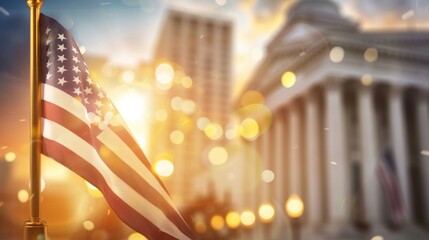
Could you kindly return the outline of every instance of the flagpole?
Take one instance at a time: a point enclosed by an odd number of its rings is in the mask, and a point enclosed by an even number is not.
[[[25,223],[24,236],[24,240],[43,240],[47,239],[46,223],[40,219],[40,193],[41,171],[41,85],[39,68],[40,66],[40,10],[44,0],[27,0],[27,5],[30,9],[30,103],[31,108],[30,113],[31,126],[30,124],[30,194],[30,219]]]

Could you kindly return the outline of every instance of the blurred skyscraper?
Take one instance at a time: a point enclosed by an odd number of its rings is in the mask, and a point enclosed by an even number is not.
[[[197,193],[202,194],[207,193],[206,187],[208,183],[207,169],[210,165],[207,152],[215,146],[222,145],[224,141],[224,130],[230,119],[232,56],[232,23],[228,20],[183,12],[176,10],[170,10],[164,20],[154,58],[159,67],[155,70],[159,92],[154,100],[155,116],[162,116],[153,125],[150,143],[150,153],[152,159],[160,160],[166,157],[173,161],[175,169],[173,175],[165,180],[176,203],[180,205],[193,199]],[[174,78],[171,82],[166,75],[171,71],[171,67],[174,73]]]
[[[428,156],[429,144],[429,71],[427,67],[429,63],[429,31],[387,32],[361,32],[357,24],[341,16],[337,5],[329,0],[300,0],[288,12],[288,21],[267,46],[266,56],[248,85],[243,92],[242,97],[255,92],[264,96],[264,104],[272,115],[272,125],[257,138],[249,138],[248,144],[259,151],[263,166],[262,170],[272,170],[275,175],[274,182],[257,182],[257,187],[249,191],[243,201],[244,206],[256,212],[260,204],[268,202],[276,207],[276,215],[285,215],[283,207],[289,195],[298,194],[303,199],[305,210],[302,220],[304,227],[304,239],[369,239],[380,234],[385,239],[426,239],[429,222],[429,166]],[[264,234],[264,239],[283,239],[285,227]],[[276,226],[287,226],[287,218],[277,217],[272,224]],[[257,233],[262,231],[257,223],[254,239],[263,239]],[[246,171],[253,172],[256,166],[248,165]],[[259,171],[256,176],[250,176],[246,182],[259,178]],[[257,123],[263,116],[252,116]],[[248,158],[258,158],[254,154]],[[395,227],[401,230],[392,231]]]

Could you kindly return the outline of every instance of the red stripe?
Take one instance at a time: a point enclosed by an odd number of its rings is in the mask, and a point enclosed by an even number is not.
[[[126,142],[128,146],[133,152],[141,161],[148,169],[152,169],[150,163],[143,152],[140,147],[134,139],[133,137],[124,127],[120,126],[121,127],[115,126],[110,126],[110,127],[122,140],[122,141]],[[154,174],[154,175],[159,183],[164,189],[167,193],[169,193],[167,189],[160,178],[159,179],[158,175]]]
[[[170,221],[174,223],[181,231],[185,233],[190,234],[189,228],[182,218],[178,215],[176,211],[158,191],[156,190],[137,173],[136,174],[136,170],[131,168],[127,165],[122,163],[124,161],[117,156],[114,152],[97,140],[96,149],[103,149],[100,156],[111,171],[113,172],[120,178],[128,185],[142,196],[146,196],[144,197],[155,206],[159,208]]]
[[[388,166],[381,162],[377,170],[382,181],[386,194],[388,194],[388,199],[391,205],[392,211],[393,209],[392,216],[394,221],[399,223],[402,219],[402,206],[401,199],[399,191],[399,186],[395,180],[395,176],[392,176],[393,173],[389,170]]]
[[[112,208],[123,221],[132,228],[146,236],[148,239],[161,240],[167,240],[176,239],[168,234],[160,231],[158,227],[154,225],[151,221],[147,219],[127,204],[111,190],[101,174],[90,164],[76,154],[57,142],[43,138],[43,153],[47,156],[55,159],[62,164],[82,177],[95,186],[101,191]],[[185,232],[184,234],[189,236],[192,240],[192,234],[188,235],[189,233]]]
[[[92,135],[91,128],[72,114],[60,107],[50,102],[44,101],[43,103],[44,109],[42,116],[61,125],[75,134],[91,145],[97,145],[95,149],[104,149],[106,156],[100,156],[110,169],[129,186],[154,205],[158,207],[165,215],[169,219],[183,232],[188,235],[193,235],[187,225],[183,220],[176,212],[174,208],[148,183],[131,168],[127,165],[109,149],[103,145]],[[53,153],[46,152],[51,148],[45,148],[43,153],[46,155],[51,157]],[[52,157],[53,158],[64,165],[63,161],[64,155],[60,158]],[[91,182],[94,186],[99,187],[101,186],[95,182]],[[132,138],[129,140],[135,142]],[[162,185],[161,185],[164,189],[166,188]],[[150,165],[149,163],[145,165]]]
[[[42,117],[50,120],[66,128],[72,132],[76,134],[85,141],[92,145],[93,138],[93,134],[90,127],[84,122],[83,122],[78,118],[63,108],[53,103],[43,100],[42,101]]]
[[[83,122],[72,114],[57,105],[45,101],[44,103],[45,111],[43,112],[43,116],[61,125],[78,136],[85,136],[84,140],[97,149],[100,156],[111,171],[120,178],[128,185],[142,196],[145,196],[146,199],[161,210],[167,218],[177,225],[177,226],[181,231],[190,233],[189,227],[177,213],[175,209],[167,202],[165,198],[138,174],[137,174],[135,169],[130,168],[128,165],[106,146],[101,143],[98,139],[92,137],[90,128]],[[129,139],[130,141],[134,141],[133,139]]]

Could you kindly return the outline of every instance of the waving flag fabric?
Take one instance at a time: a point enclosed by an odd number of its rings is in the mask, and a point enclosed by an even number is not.
[[[71,34],[54,19],[41,15],[41,46],[42,102],[42,126],[43,130],[42,149],[43,154],[54,159],[78,174],[96,187],[101,191],[112,208],[125,223],[148,238],[157,240],[168,239],[193,239],[193,234],[177,210],[161,180],[152,173],[150,164],[125,125],[119,114],[98,84],[92,80],[88,69]]]
[[[403,220],[404,209],[401,191],[400,190],[399,180],[397,172],[396,167],[395,161],[390,150],[386,149],[383,154],[382,160],[378,163],[377,172],[381,182],[381,184],[387,196],[390,206],[391,211],[390,212],[393,223],[398,225],[402,223],[404,219]]]

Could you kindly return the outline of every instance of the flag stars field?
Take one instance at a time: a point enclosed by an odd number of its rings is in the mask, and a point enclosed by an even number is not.
[[[63,61],[68,60],[64,57],[64,53],[63,55],[58,55],[58,60],[56,61],[61,61],[59,62],[63,63]]]
[[[66,67],[62,66],[60,67],[58,67],[58,71],[56,71],[62,74],[68,70],[64,68]]]
[[[81,81],[78,76],[74,76],[72,81],[76,84],[82,83],[81,82]]]
[[[73,69],[72,69],[75,73],[79,73],[80,71],[78,67],[79,66],[73,66]]]
[[[83,94],[82,93],[81,91],[80,88],[74,88],[74,93],[77,95]]]
[[[60,50],[62,52],[65,50],[67,50],[67,48],[65,48],[64,44],[58,44],[58,46],[57,50]]]
[[[87,86],[84,90],[85,94],[90,95],[88,94],[92,94],[92,89],[88,87]]]
[[[77,50],[73,45],[72,50],[75,54],[78,54],[78,51]]]
[[[64,77],[58,79],[58,84],[64,86],[65,82],[66,84],[67,82]]]
[[[65,38],[64,34],[58,34],[58,38],[56,38],[62,41],[66,40],[68,38]]]
[[[49,45],[52,41],[52,40],[49,36],[45,42],[46,45]]]
[[[76,64],[80,62],[76,56],[73,56],[72,60],[76,63]]]

